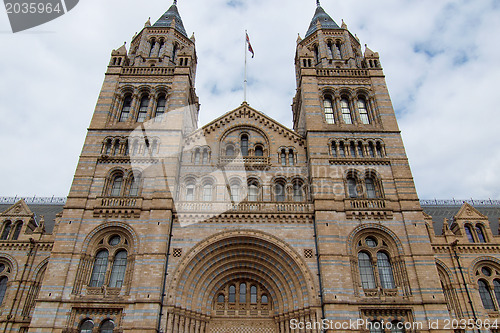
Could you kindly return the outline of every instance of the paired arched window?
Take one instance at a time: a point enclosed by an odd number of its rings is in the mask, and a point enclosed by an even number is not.
[[[281,165],[282,166],[294,166],[296,162],[296,154],[293,148],[281,148],[278,152],[278,161]]]
[[[139,174],[133,173],[129,173],[126,179],[124,176],[123,171],[115,171],[109,178],[108,185],[108,189],[105,194],[112,197],[138,196],[140,191],[141,178]]]
[[[127,94],[124,98],[121,112],[119,121],[122,122],[123,122],[127,121],[130,115],[132,102],[132,96],[129,94]]]
[[[210,160],[210,152],[208,147],[197,147],[199,148],[195,148],[193,153],[192,162],[196,165],[205,165],[209,164]]]
[[[355,171],[347,175],[346,179],[346,183],[347,197],[352,198],[361,198],[372,199],[381,198],[382,196],[381,182],[378,179],[373,173],[367,173],[364,179],[360,179]]]
[[[105,248],[97,251],[94,260],[89,285],[89,287],[101,287],[105,285],[111,288],[120,288],[123,286],[125,278],[127,265],[127,258],[128,254],[126,248],[128,242],[121,235],[112,235],[102,243]],[[109,275],[107,273],[109,268],[111,271]],[[113,255],[110,258],[110,250]]]
[[[384,240],[373,236],[367,236],[359,240],[358,247],[358,255],[357,255],[360,278],[363,289],[392,289],[396,288],[396,285],[388,246]]]
[[[464,230],[468,240],[471,243],[486,243],[487,241],[486,235],[484,227],[481,223],[478,223],[474,226],[468,223],[467,222],[464,226]]]
[[[93,321],[89,319],[85,319],[80,325],[79,329],[79,333],[92,333],[94,329],[94,323]],[[99,328],[99,333],[112,333],[115,328],[114,322],[111,320],[104,320]]]
[[[492,265],[484,264],[476,269],[475,276],[476,274],[479,295],[482,302],[483,306],[486,310],[500,310],[500,274],[498,274],[498,269],[495,269]]]

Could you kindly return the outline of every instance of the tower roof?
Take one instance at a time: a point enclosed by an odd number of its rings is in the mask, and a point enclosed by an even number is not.
[[[175,29],[181,33],[185,36],[188,37],[186,32],[181,18],[176,5],[176,1],[174,1],[174,3],[158,20],[153,26],[156,27],[169,27],[172,25],[172,21],[176,20],[175,21]]]
[[[337,24],[324,10],[318,3],[318,5],[315,13],[305,37],[307,37],[312,34],[316,31],[318,30],[318,20],[322,29],[340,29],[340,28]]]

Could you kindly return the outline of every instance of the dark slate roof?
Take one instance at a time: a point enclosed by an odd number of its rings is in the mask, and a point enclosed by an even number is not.
[[[42,215],[45,221],[45,229],[47,233],[52,233],[55,223],[55,219],[57,214],[63,211],[64,204],[50,205],[45,205],[27,204],[31,210],[35,215],[36,220],[38,224]],[[0,212],[3,212],[13,206],[9,204],[0,204]]]
[[[172,20],[175,19],[175,29],[187,37],[187,34],[183,25],[183,23],[179,13],[176,5],[174,3],[160,18],[153,26],[156,27],[170,27],[172,23]]]
[[[437,235],[441,235],[442,231],[443,223],[445,218],[451,221],[453,218],[459,211],[462,205],[421,205],[424,212],[431,216],[434,223],[434,228]],[[496,205],[487,205],[483,206],[474,206],[480,213],[488,217],[493,235],[498,235],[499,222],[500,214],[500,206]]]
[[[340,28],[337,24],[324,10],[321,6],[318,6],[315,13],[305,37],[307,37],[317,31],[317,21],[319,20],[322,29],[340,29]]]

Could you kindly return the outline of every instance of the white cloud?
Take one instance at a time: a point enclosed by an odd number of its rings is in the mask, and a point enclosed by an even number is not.
[[[340,24],[343,17],[353,34],[380,54],[419,193],[422,198],[473,197],[499,199],[500,195],[498,123],[500,119],[496,98],[498,94],[495,79],[499,77],[500,67],[497,57],[500,47],[496,41],[500,28],[498,4],[493,0],[478,1],[456,0],[433,1],[429,0],[322,1],[323,8]],[[153,22],[168,8],[164,1],[151,2],[107,0],[82,0],[72,11],[60,18],[24,33],[12,34],[5,12],[0,11],[0,37],[2,44],[2,60],[0,64],[0,153],[2,160],[0,171],[4,175],[0,195],[66,195],[68,191],[91,116],[101,87],[111,50],[117,48],[141,29],[149,16]],[[291,102],[295,91],[294,60],[297,32],[304,36],[315,10],[314,1],[245,0],[229,1],[179,0],[178,6],[188,35],[195,31],[198,57],[197,90],[202,106],[200,113],[202,124],[242,104],[244,29],[248,30],[256,55],[254,59],[249,59],[249,101],[251,105],[286,125],[291,127]]]

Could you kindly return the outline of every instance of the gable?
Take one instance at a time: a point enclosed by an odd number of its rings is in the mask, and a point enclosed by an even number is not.
[[[0,216],[11,217],[29,217],[33,216],[33,213],[29,207],[25,202],[25,201],[21,199],[5,211],[0,214]]]
[[[475,208],[469,204],[468,203],[464,203],[458,212],[455,216],[456,221],[457,220],[486,220],[489,218],[488,217],[482,214]]]

